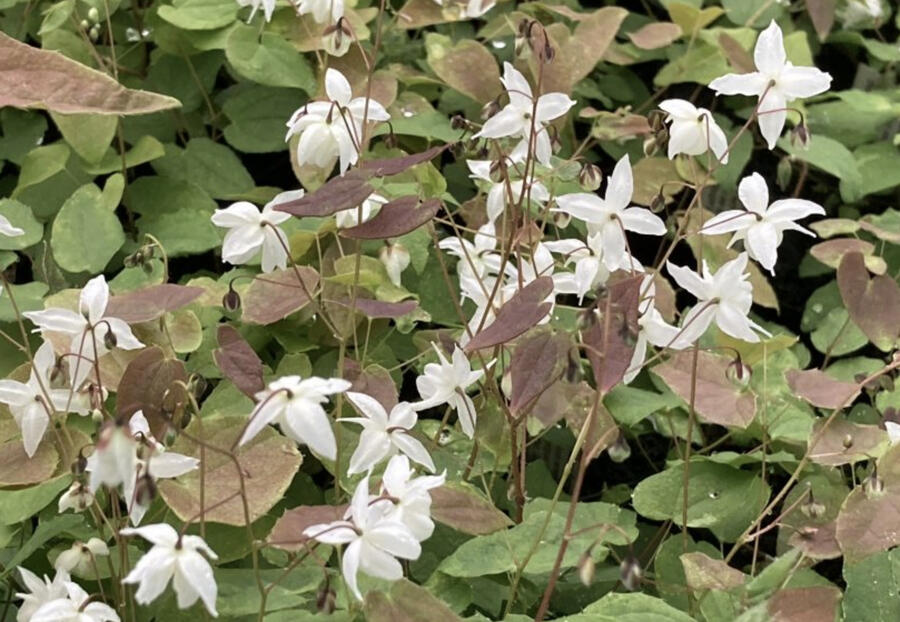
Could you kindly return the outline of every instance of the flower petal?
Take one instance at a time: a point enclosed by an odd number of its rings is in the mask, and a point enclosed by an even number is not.
[[[663,221],[649,210],[644,208],[635,207],[631,207],[624,210],[620,216],[625,229],[636,233],[648,235],[663,235],[667,232]]]
[[[325,79],[325,85],[326,93],[331,100],[343,106],[348,106],[352,97],[352,89],[346,77],[339,71],[333,68],[329,68],[326,72]]]
[[[754,50],[754,61],[758,71],[772,77],[778,76],[786,64],[786,54],[781,29],[773,19],[768,27],[758,36]]]
[[[775,226],[771,223],[763,221],[755,224],[747,230],[745,240],[745,245],[749,255],[774,276],[774,269],[777,258],[777,249],[779,241],[778,231]]]
[[[508,105],[499,112],[486,121],[481,130],[475,136],[475,138],[498,138],[519,135],[526,129],[525,120],[520,111],[515,107]]]
[[[617,163],[609,180],[605,195],[605,200],[609,208],[617,212],[625,209],[631,201],[633,193],[633,175],[629,157],[626,153]]]
[[[791,99],[811,97],[827,91],[830,87],[832,80],[831,75],[814,67],[795,67],[790,64],[782,71],[779,81],[779,87],[786,97]]]
[[[82,315],[86,315],[92,325],[97,323],[104,315],[109,299],[109,288],[103,275],[100,275],[89,280],[83,288],[81,292],[79,306]]]
[[[709,88],[715,91],[720,95],[735,95],[758,96],[764,92],[768,85],[769,79],[763,74],[758,72],[743,74],[728,74],[715,79],[710,83]]]

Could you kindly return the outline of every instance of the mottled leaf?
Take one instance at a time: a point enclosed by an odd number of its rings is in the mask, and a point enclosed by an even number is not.
[[[297,216],[315,216],[322,217],[331,215],[341,211],[359,206],[363,201],[371,195],[374,189],[367,181],[366,175],[352,171],[342,176],[333,178],[314,192],[306,195],[299,199],[280,203],[275,209],[293,214]]]
[[[887,432],[875,425],[860,424],[842,419],[835,419],[825,428],[825,419],[817,419],[811,433],[811,439],[817,439],[815,443],[811,441],[809,451],[811,460],[820,464],[835,466],[869,460],[882,454],[889,443]]]
[[[310,540],[301,534],[308,527],[316,524],[327,523],[342,519],[349,506],[345,504],[336,506],[331,505],[299,506],[285,511],[275,524],[267,539],[267,544],[274,547],[290,551],[297,551],[305,549],[305,543]]]
[[[435,33],[428,33],[425,38],[425,46],[427,54],[427,62],[441,80],[451,87],[478,102],[484,104],[497,97],[502,90],[497,62],[492,54],[480,43],[473,39],[464,39],[454,42],[447,36]]]
[[[312,268],[307,266],[301,266],[296,269],[300,276],[292,269],[279,270],[256,277],[242,297],[243,301],[243,319],[250,323],[266,325],[281,320],[307,305],[310,300],[309,295],[314,295],[319,281],[318,273]]]
[[[424,588],[404,579],[392,583],[389,594],[377,591],[371,591],[366,596],[364,607],[365,619],[369,622],[462,622],[462,618],[455,614],[447,605]]]

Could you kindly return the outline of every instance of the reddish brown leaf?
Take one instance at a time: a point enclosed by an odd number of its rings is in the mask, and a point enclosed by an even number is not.
[[[754,61],[750,55],[740,44],[736,39],[725,33],[720,33],[718,40],[719,44],[726,56],[732,68],[741,73],[749,73],[756,70]]]
[[[835,18],[836,0],[806,0],[806,8],[812,23],[820,40],[825,41],[833,26]]]
[[[129,323],[147,322],[162,317],[165,313],[173,311],[188,305],[204,293],[204,288],[194,287],[167,283],[154,285],[110,298],[106,313],[107,315],[119,318]]]
[[[429,53],[427,61],[438,77],[451,87],[481,104],[485,104],[497,97],[502,90],[499,70],[494,56],[480,43],[473,39],[463,39],[442,49],[440,53]]]
[[[433,147],[422,152],[394,158],[380,159],[367,161],[360,163],[360,168],[364,171],[372,175],[379,177],[395,175],[403,172],[416,165],[429,161],[449,148],[452,144],[447,144]]]
[[[837,280],[842,298],[851,318],[876,347],[884,351],[893,350],[900,335],[900,288],[892,277],[885,275],[880,275],[870,279],[863,255],[857,252],[851,252],[844,255],[837,269]]]
[[[489,325],[473,336],[465,348],[466,352],[472,352],[479,349],[491,347],[509,342],[534,326],[548,314],[552,305],[545,300],[553,292],[553,282],[550,277],[546,276],[536,279],[520,290],[505,304],[498,311],[495,320]]]
[[[565,417],[568,426],[574,435],[578,436],[592,410],[596,408],[593,417],[593,422],[588,432],[585,446],[590,453],[588,459],[593,460],[617,440],[621,433],[615,421],[609,413],[606,408],[596,402],[596,392],[588,386],[585,381],[578,385],[579,389],[572,404],[566,406]]]
[[[275,524],[267,539],[268,545],[288,551],[294,551],[303,550],[308,539],[301,534],[307,527],[318,524],[327,523],[342,519],[348,507],[345,503],[338,506],[327,505],[307,506],[299,506],[285,511]]]
[[[33,456],[29,458],[25,452],[23,443],[20,439],[16,438],[0,444],[0,486],[25,486],[41,483],[51,478],[56,471],[60,459],[58,453],[48,438],[44,439],[37,449]]]
[[[270,324],[285,318],[309,304],[309,294],[314,294],[319,282],[319,275],[313,268],[306,266],[297,267],[302,283],[293,269],[280,270],[256,277],[243,296],[243,319],[247,322],[264,325]]]
[[[264,389],[263,372],[262,362],[249,344],[236,329],[228,325],[223,324],[218,327],[217,336],[219,347],[213,351],[213,359],[225,377],[231,381],[238,389],[251,398]]]
[[[590,409],[596,396],[596,392],[585,382],[571,383],[561,379],[550,385],[547,389],[542,392],[528,412],[529,416],[534,417],[545,427],[550,427],[564,418],[568,420],[573,418],[581,420]]]
[[[388,302],[365,298],[357,298],[355,302],[355,308],[365,316],[371,319],[387,318],[394,319],[401,317],[410,313],[418,307],[418,302],[414,300],[408,300],[400,302]],[[330,302],[334,302],[348,308],[351,308],[351,299],[347,298],[341,298]]]
[[[810,250],[810,254],[820,262],[833,268],[837,268],[842,260],[843,256],[849,253],[860,253],[865,256],[870,256],[874,251],[874,245],[868,241],[852,238],[836,238],[815,244]]]
[[[725,373],[732,360],[700,350],[698,355],[695,394],[695,410],[705,422],[745,429],[753,420],[756,410],[756,396],[744,387],[739,386],[730,380]],[[658,375],[685,402],[690,403],[693,380],[693,351],[677,352],[665,362],[652,368],[653,373]]]
[[[826,419],[820,418],[814,423],[810,439],[817,439],[815,443],[810,442],[810,459],[816,463],[834,466],[869,460],[883,453],[889,442],[886,431],[875,425],[858,424],[842,419],[835,419],[824,429]]]
[[[389,412],[398,403],[398,393],[396,384],[388,371],[379,365],[369,365],[363,370],[358,362],[347,357],[344,362],[344,378],[352,383],[351,391],[368,394],[375,399]]]
[[[503,513],[493,506],[491,502],[467,485],[460,483],[450,483],[430,491],[432,499],[432,516],[435,520],[464,533],[472,535],[485,535],[512,526],[512,521]]]
[[[568,353],[572,343],[566,335],[545,331],[523,339],[516,346],[511,359],[510,368],[512,387],[510,403],[510,409],[514,415],[518,416],[528,411],[537,398],[555,382],[562,374],[568,361]]]
[[[837,521],[831,521],[822,525],[807,525],[796,531],[790,536],[788,541],[789,545],[799,549],[808,557],[815,560],[832,559],[840,557],[842,553],[836,537]]]
[[[792,588],[779,590],[768,600],[767,607],[771,622],[830,622],[835,620],[838,612],[838,606],[841,599],[841,592],[838,588],[831,586],[813,586],[809,587]]]
[[[169,419],[164,413],[164,403],[171,410],[173,396],[184,395],[177,382],[186,383],[189,378],[183,363],[175,358],[169,358],[159,346],[153,346],[143,350],[128,364],[119,383],[116,403],[117,415],[123,418],[128,418],[140,409],[150,424],[152,434],[159,439],[165,438]],[[181,401],[175,397],[177,403]]]
[[[367,181],[369,176],[355,171],[350,171],[344,175],[333,178],[313,192],[298,199],[279,204],[275,210],[287,212],[297,216],[310,216],[323,217],[335,214],[340,211],[357,207],[374,192],[374,188]]]
[[[441,199],[433,198],[422,201],[416,196],[406,196],[391,201],[381,207],[377,214],[371,219],[356,226],[341,230],[341,236],[353,239],[383,239],[401,236],[414,230],[427,223],[435,216],[442,205]]]
[[[638,305],[640,297],[640,288],[643,276],[637,275],[623,278],[610,284],[605,293],[597,300],[595,313],[591,316],[592,325],[583,332],[583,339],[588,348],[587,352],[598,389],[605,393],[620,382],[628,370],[632,360],[638,332]]]
[[[839,381],[816,369],[809,370],[789,370],[785,373],[785,377],[790,387],[795,394],[818,408],[834,409],[841,408],[849,405],[860,392],[856,384]]]
[[[660,22],[658,23],[649,23],[637,30],[628,34],[629,39],[639,48],[646,50],[652,50],[667,46],[675,41],[682,35],[682,28],[676,24],[668,22]]]
[[[131,115],[146,114],[180,107],[180,102],[175,98],[145,91],[128,89],[106,74],[83,65],[57,52],[39,49],[18,41],[0,31],[0,107],[34,108],[61,113],[84,113],[108,115]]]

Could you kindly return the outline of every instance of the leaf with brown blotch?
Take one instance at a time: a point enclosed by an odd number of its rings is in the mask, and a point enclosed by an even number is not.
[[[835,238],[818,243],[811,247],[809,252],[815,259],[832,268],[838,268],[844,256],[849,253],[859,253],[863,255],[866,267],[875,274],[884,274],[887,267],[884,259],[873,254],[875,250],[874,244],[865,240],[853,238]]]
[[[878,275],[871,279],[862,254],[851,251],[843,256],[837,270],[837,280],[842,299],[853,321],[875,346],[884,351],[890,351],[894,349],[900,336],[900,289],[893,277],[886,275]]]
[[[366,622],[462,622],[462,618],[453,612],[447,605],[428,590],[405,579],[401,579],[392,584],[388,594],[374,590],[367,593],[363,609]]]
[[[694,407],[696,412],[705,422],[744,429],[753,421],[756,413],[756,396],[751,391],[732,382],[727,375],[727,369],[733,363],[731,359],[699,350],[697,366]],[[652,368],[652,372],[657,375],[686,403],[690,403],[693,380],[693,351],[676,352],[665,362]]]
[[[33,485],[49,480],[55,473],[60,460],[59,455],[49,438],[45,437],[31,458],[25,452],[22,440],[17,438],[0,444],[0,486],[4,487]]]
[[[837,518],[836,538],[844,555],[845,563],[854,563],[870,555],[900,544],[900,445],[894,445],[877,461],[877,474],[884,487],[880,490],[870,490],[866,481],[853,489],[844,501]]]
[[[128,89],[106,74],[81,64],[55,51],[43,50],[18,41],[0,31],[0,107],[10,106],[25,109],[39,109],[68,114],[79,113],[107,115],[132,115],[147,114],[180,107],[181,103],[175,98],[147,91]]]
[[[364,298],[357,298],[354,303],[350,298],[339,298],[339,299],[326,301],[335,303],[345,307],[350,308],[353,303],[356,309],[366,317],[372,319],[396,319],[408,314],[415,310],[418,306],[418,302],[414,300],[408,300],[400,302],[390,302]]]
[[[340,230],[340,236],[352,239],[384,239],[398,237],[417,229],[431,220],[442,206],[441,200],[437,198],[432,198],[421,201],[418,196],[412,195],[395,199],[381,206],[377,214],[371,219],[356,226]]]
[[[335,521],[342,520],[349,506],[344,504],[336,506],[330,505],[300,506],[285,511],[275,524],[267,538],[267,544],[276,548],[289,551],[300,551],[306,548],[305,543],[311,539],[303,536],[303,531],[312,525],[329,523]]]
[[[785,374],[785,378],[792,391],[799,397],[819,408],[832,409],[842,408],[850,405],[859,393],[859,387],[855,384],[837,380],[817,369],[808,370],[788,370]]]
[[[364,370],[357,361],[348,357],[344,361],[344,371],[343,378],[352,383],[350,391],[364,393],[374,398],[389,412],[398,403],[398,395],[397,386],[390,374],[386,369],[376,364],[368,365]]]
[[[119,318],[129,323],[148,322],[162,317],[165,313],[177,310],[189,304],[205,293],[203,288],[164,283],[147,287],[111,297],[106,311],[106,315]]]
[[[504,513],[499,510],[486,498],[467,484],[453,482],[431,490],[432,505],[431,510],[433,519],[466,534],[473,535],[484,535],[512,526],[512,522]]]
[[[842,553],[836,537],[837,521],[831,521],[821,525],[806,525],[795,531],[788,539],[788,544],[802,551],[806,557],[816,560],[833,559],[840,557]]]
[[[582,334],[598,390],[605,393],[621,381],[631,365],[638,333],[638,306],[643,275],[627,276],[609,284],[603,295],[598,298],[595,310],[590,311],[591,325]]]
[[[548,330],[529,336],[517,343],[511,358],[510,369],[512,387],[510,399],[510,409],[514,416],[519,416],[528,411],[540,396],[546,390],[564,373],[568,360],[568,353],[572,345],[570,338],[566,334],[555,333]]]
[[[824,41],[828,36],[834,24],[836,7],[836,0],[805,0],[805,5],[811,21],[820,41]]]
[[[549,313],[552,306],[546,299],[553,292],[553,281],[551,277],[545,276],[536,279],[515,293],[499,310],[493,322],[474,335],[463,350],[469,353],[479,349],[492,347],[506,343],[519,336],[537,324]]]
[[[202,467],[177,478],[160,481],[158,485],[161,497],[181,521],[200,522],[201,506],[201,471],[203,475],[203,516],[206,521],[238,526],[247,525],[241,493],[241,478],[247,503],[250,522],[254,522],[267,513],[283,496],[302,462],[302,458],[294,442],[268,427],[234,453],[240,468],[223,451],[229,451],[242,434],[248,417],[217,417],[210,419],[194,418],[185,431],[191,436],[181,435],[172,446],[172,451],[206,460]],[[192,439],[200,439],[206,447],[201,451],[201,446]]]
[[[836,619],[842,595],[841,590],[833,586],[810,586],[782,589],[776,592],[767,602],[767,608],[770,622],[817,622],[832,621]]]
[[[283,211],[298,216],[308,216],[323,217],[332,215],[340,211],[356,208],[374,192],[374,188],[367,181],[370,176],[356,171],[350,171],[344,175],[333,178],[313,192],[298,199],[281,203],[274,208],[278,211]]]
[[[657,23],[648,23],[637,30],[629,33],[627,35],[634,45],[641,49],[648,50],[652,50],[664,47],[676,41],[683,33],[681,27],[676,24],[669,22],[659,22]]]
[[[495,57],[480,43],[473,39],[464,39],[454,42],[445,36],[437,34],[427,34],[425,40],[425,45],[428,52],[428,63],[437,76],[449,86],[479,103],[484,104],[496,98],[502,90],[499,71]]]
[[[149,423],[153,436],[159,439],[165,438],[171,413],[164,414],[164,403],[169,410],[173,405],[170,395],[179,396],[183,395],[183,391],[177,383],[187,383],[188,375],[184,365],[179,359],[168,357],[160,347],[152,346],[141,351],[127,366],[118,385],[116,408],[117,416],[127,419],[140,409]]]
[[[377,177],[392,176],[403,172],[414,166],[431,160],[451,147],[452,143],[433,147],[421,152],[399,157],[364,161],[360,163],[360,170]]]
[[[821,464],[835,466],[870,460],[883,454],[889,444],[889,439],[886,431],[875,425],[860,424],[837,418],[824,428],[827,419],[821,418],[814,423],[810,436],[809,454],[812,461]],[[811,439],[819,439],[813,444]]]
[[[701,552],[683,553],[680,558],[684,571],[687,584],[692,591],[707,590],[719,590],[726,591],[742,585],[746,582],[747,577],[743,572],[731,567],[724,560],[712,558]]]
[[[217,335],[217,340],[219,347],[213,351],[213,358],[216,364],[226,378],[230,380],[240,391],[254,400],[256,394],[265,388],[262,362],[249,344],[234,327],[225,324],[218,326]]]
[[[313,268],[306,266],[298,266],[295,273],[294,269],[277,270],[267,274],[256,277],[243,295],[243,320],[254,324],[267,325],[285,318],[306,306],[310,301],[309,295],[314,295],[319,282],[319,275]],[[302,281],[298,280],[297,271]]]

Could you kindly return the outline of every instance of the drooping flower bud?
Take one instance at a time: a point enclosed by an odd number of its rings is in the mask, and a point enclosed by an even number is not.
[[[786,191],[791,181],[793,174],[793,168],[790,156],[784,156],[778,163],[776,171],[776,182],[778,186],[783,192]]]
[[[610,458],[613,462],[622,463],[630,457],[631,453],[630,445],[628,443],[624,435],[620,432],[616,441],[609,447],[608,452]]]
[[[601,169],[596,165],[592,163],[585,163],[582,167],[579,173],[579,182],[583,189],[592,192],[597,190],[600,186],[602,182],[603,176]]]
[[[790,139],[793,146],[804,149],[808,149],[811,139],[811,135],[804,119],[799,124],[792,129],[790,135]]]
[[[346,19],[342,16],[336,23],[327,27],[322,34],[322,41],[325,51],[332,56],[340,57],[346,54],[349,50],[353,40],[353,33]]]
[[[589,587],[593,582],[595,574],[596,565],[590,553],[590,549],[579,559],[577,567],[579,580],[581,581],[584,586]]]
[[[401,273],[409,266],[411,258],[409,252],[403,245],[398,242],[381,247],[379,254],[379,258],[385,268],[390,279],[393,284],[399,287],[401,284]]]
[[[237,291],[230,285],[227,293],[223,296],[222,305],[227,311],[232,312],[239,310],[241,307],[241,298]]]
[[[620,580],[627,591],[633,591],[639,587],[642,577],[643,572],[640,563],[632,554],[622,560],[620,567]]]

